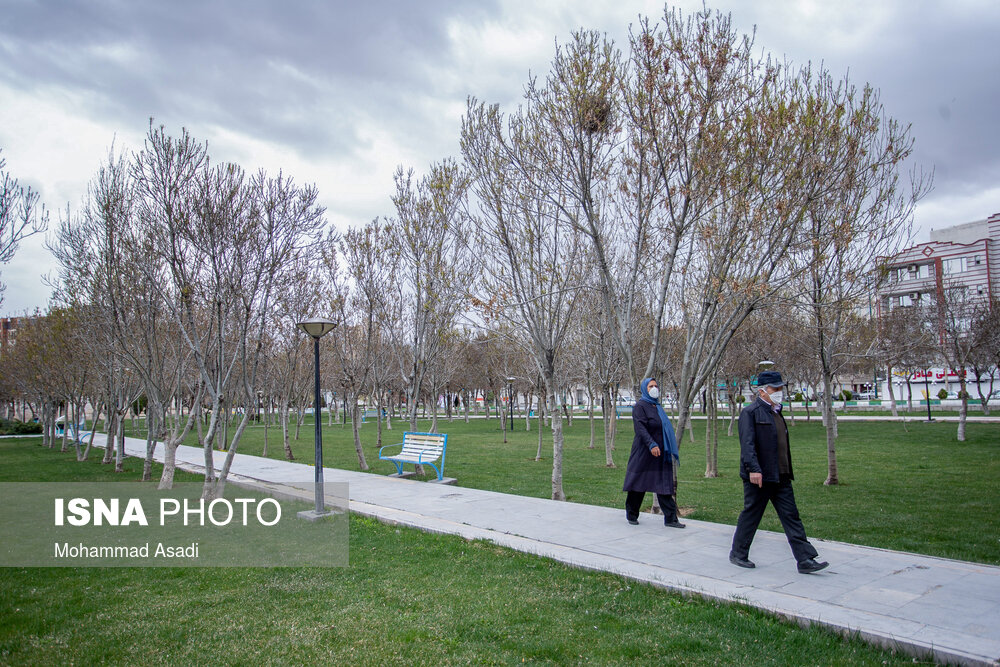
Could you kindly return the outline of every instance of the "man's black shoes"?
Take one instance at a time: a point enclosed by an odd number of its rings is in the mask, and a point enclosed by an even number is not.
[[[627,522],[632,525],[638,525],[638,523],[639,523],[637,519],[627,518]]]
[[[730,553],[729,557],[729,561],[733,564],[741,567],[750,569],[755,568],[755,564],[751,561],[745,558],[741,558],[734,554],[735,553]]]
[[[804,574],[810,574],[815,573],[829,566],[829,562],[819,562],[812,558],[811,558],[806,560],[802,561],[797,564],[798,572]]]
[[[687,525],[677,520],[669,522],[665,522],[664,526],[675,528],[685,528]]]

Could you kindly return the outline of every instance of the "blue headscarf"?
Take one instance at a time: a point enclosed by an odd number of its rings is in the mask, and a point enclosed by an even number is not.
[[[659,399],[653,399],[648,392],[648,386],[653,378],[644,378],[640,384],[641,400],[652,404],[656,406],[662,426],[664,448],[668,451],[673,458],[679,462],[679,450],[675,434],[670,420],[660,403]]]

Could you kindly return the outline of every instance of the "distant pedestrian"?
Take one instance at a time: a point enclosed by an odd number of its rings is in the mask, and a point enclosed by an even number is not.
[[[787,426],[782,415],[783,388],[785,384],[779,372],[765,371],[758,375],[758,394],[756,400],[742,409],[738,422],[741,453],[740,475],[743,480],[744,494],[744,508],[739,516],[729,558],[731,563],[746,568],[754,568],[755,564],[749,560],[749,550],[768,502],[774,506],[794,555],[799,573],[810,574],[826,568],[829,563],[815,561],[818,553],[808,540],[798,512],[792,488],[793,475]]]
[[[626,515],[628,523],[637,525],[640,510],[646,492],[654,492],[663,514],[666,527],[685,528],[678,518],[674,484],[674,466],[679,459],[677,442],[673,428],[659,401],[660,394],[656,380],[647,377],[640,383],[641,399],[634,404],[632,417],[635,434],[627,467],[623,490],[627,492],[626,503]]]

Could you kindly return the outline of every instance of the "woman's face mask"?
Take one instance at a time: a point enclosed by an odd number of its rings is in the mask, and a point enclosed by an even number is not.
[[[658,387],[654,385],[654,386],[648,388],[648,393],[651,398],[655,399],[659,398],[659,391]]]

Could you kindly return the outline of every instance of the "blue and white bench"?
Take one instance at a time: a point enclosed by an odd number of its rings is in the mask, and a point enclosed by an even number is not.
[[[444,482],[443,472],[446,452],[447,434],[404,432],[404,442],[381,447],[378,455],[380,460],[391,461],[395,466],[397,471],[396,475],[401,477],[414,473],[404,473],[403,465],[408,463],[415,465],[430,465],[437,472],[437,482]],[[399,453],[392,455],[383,455],[384,450],[396,447],[401,447]],[[440,458],[440,464],[435,464]]]
[[[86,427],[86,422],[84,418],[78,424],[72,423],[68,425],[70,429],[70,434],[73,438],[73,442],[81,442],[83,437],[91,432],[84,432]],[[57,418],[55,425],[55,436],[61,439],[67,426],[65,417],[61,416]]]
[[[624,405],[620,404],[615,406],[616,413],[616,417],[632,416],[633,412],[634,405],[632,404]]]

